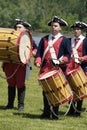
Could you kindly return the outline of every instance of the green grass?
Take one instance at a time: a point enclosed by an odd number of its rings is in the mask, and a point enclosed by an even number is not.
[[[86,111],[82,112],[81,116],[80,118],[76,117],[70,117],[64,116],[64,112],[65,114],[68,109],[69,105],[68,103],[67,103],[60,105],[59,114],[59,120],[42,120],[38,117],[41,115],[43,108],[42,91],[41,85],[40,87],[37,80],[37,74],[38,76],[39,69],[34,66],[33,63],[33,59],[32,62],[33,69],[31,72],[30,76],[30,80],[26,81],[26,90],[25,105],[25,109],[24,113],[19,113],[17,109],[17,96],[16,94],[15,102],[14,107],[15,105],[15,109],[11,110],[5,110],[1,109],[7,104],[7,84],[6,79],[0,78],[0,130],[87,130],[87,113]],[[83,109],[87,107],[87,99],[84,99],[83,108]],[[0,69],[0,75],[4,76],[2,69]]]

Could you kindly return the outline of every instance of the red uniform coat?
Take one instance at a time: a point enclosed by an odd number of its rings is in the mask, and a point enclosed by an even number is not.
[[[44,58],[43,60],[43,58],[44,52],[48,45],[48,35],[44,37],[43,37],[40,42],[38,48],[35,61],[35,64],[39,63],[40,65],[41,63],[41,67],[40,74],[42,74],[46,73],[55,69],[59,69],[58,68],[54,66],[52,62],[52,58],[49,49],[47,52]],[[63,60],[67,63],[69,61],[70,55],[70,41],[66,38],[63,36],[62,36],[56,41],[55,42],[53,45],[57,58],[58,59],[63,56]],[[61,67],[64,72],[66,70],[66,66],[62,65]]]
[[[79,47],[77,48],[78,56],[83,58],[84,60],[84,62],[80,64],[75,63],[74,59],[75,58],[71,57],[70,62],[67,67],[67,73],[73,70],[73,69],[77,69],[78,70],[80,66],[81,66],[87,76],[87,38],[85,38],[81,43]],[[72,53],[72,48],[71,51]]]

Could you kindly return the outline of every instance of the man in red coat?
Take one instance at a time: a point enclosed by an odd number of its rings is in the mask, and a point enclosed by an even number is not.
[[[18,94],[18,110],[20,111],[24,111],[24,104],[25,94],[26,88],[25,84],[26,74],[26,64],[20,64],[14,63],[4,62],[3,65],[3,71],[4,71],[7,78],[8,88],[8,103],[6,107],[3,109],[10,109],[14,108],[14,102],[15,98],[16,88],[17,86]],[[19,19],[17,19],[15,24],[14,29],[20,32],[24,31],[25,30],[30,27],[32,26],[30,24]],[[37,49],[37,47],[33,39],[32,51],[33,49],[33,55],[35,56]],[[9,77],[11,78],[8,78]]]
[[[78,21],[79,22],[75,22],[71,27],[72,29],[73,27],[74,37],[70,38],[71,44],[71,56],[70,63],[68,65],[67,69],[67,73],[75,69],[76,69],[78,70],[80,66],[81,66],[81,67],[87,76],[87,38],[84,38],[86,37],[82,35],[83,29],[87,28],[87,24],[86,24],[82,22]],[[80,100],[76,102],[76,103],[72,102],[70,109],[68,113],[68,115],[71,115],[80,116],[82,107],[82,104],[83,100]],[[75,108],[74,104],[75,106],[77,103],[76,109],[77,110],[75,113]]]
[[[59,18],[60,17],[54,16],[52,20],[48,22],[48,26],[52,27],[51,28],[51,34],[44,36],[41,40],[39,44],[36,56],[35,63],[37,67],[41,67],[40,72],[40,76],[48,72],[56,69],[57,71],[57,67],[54,66],[59,65],[65,74],[66,69],[66,65],[64,64],[68,63],[68,62],[70,58],[70,44],[69,40],[60,33],[61,27],[63,26],[67,26],[67,24],[64,20]],[[42,116],[41,114],[41,118],[50,118],[51,115],[51,111],[50,106],[47,99],[44,90],[43,93],[44,109]],[[58,106],[54,107],[53,105],[53,110],[55,114],[52,113],[52,119],[58,119]]]

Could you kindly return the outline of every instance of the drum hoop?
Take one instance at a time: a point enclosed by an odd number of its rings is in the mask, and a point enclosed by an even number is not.
[[[29,31],[28,30],[24,30],[21,32],[20,33],[17,40],[18,45],[17,50],[18,54],[19,52],[19,47],[22,35],[26,32],[28,33],[30,40],[30,50],[28,56],[27,54],[27,58],[25,62],[23,62],[23,64],[27,64],[28,63],[32,53],[32,46],[31,48],[32,44],[32,37]],[[21,59],[19,54],[19,56],[20,61]]]
[[[32,43],[32,37],[29,31],[28,30],[24,30],[21,32],[20,33],[17,40],[18,46],[20,43],[20,42],[22,35],[26,32],[29,34],[31,43]]]
[[[46,77],[44,76],[48,73],[53,71],[50,71],[46,73],[41,76],[42,75],[39,75],[38,80],[42,81],[46,79],[48,80],[49,79],[53,76],[57,76],[59,74],[57,73],[61,73],[60,72],[59,68],[58,70],[53,70],[54,74],[53,72],[50,76],[48,74],[48,78],[46,75]]]
[[[74,69],[67,73],[68,76],[72,74],[74,74],[83,69],[79,68],[78,69]]]

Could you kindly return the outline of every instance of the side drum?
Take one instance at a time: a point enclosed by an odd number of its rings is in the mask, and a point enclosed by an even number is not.
[[[27,30],[20,32],[13,29],[5,28],[0,28],[0,61],[10,62],[15,63],[20,63],[27,64],[30,58],[31,54],[31,49],[32,49],[31,45],[32,41],[32,37],[29,31]]]
[[[73,95],[73,100],[76,101],[81,100],[87,97],[87,78],[81,67],[77,70],[78,69],[75,69],[71,71],[67,74],[67,78],[69,82],[73,92],[74,97]]]
[[[42,88],[45,93],[49,103],[50,104],[54,106],[57,106],[62,104],[72,99],[73,95],[69,85],[66,79],[64,74],[63,73],[61,69],[57,69],[59,70],[54,70],[47,73],[42,76],[42,75],[43,74],[39,75],[38,79],[40,83],[42,86]]]

